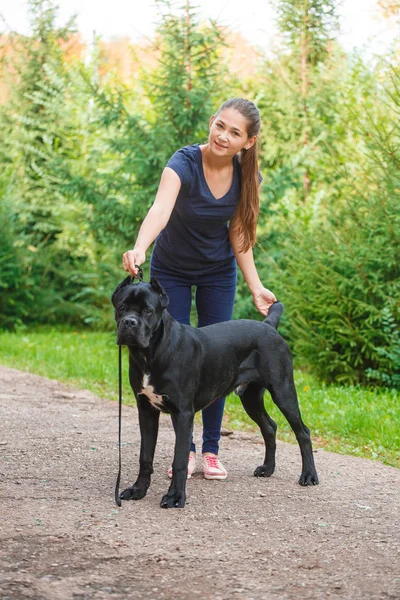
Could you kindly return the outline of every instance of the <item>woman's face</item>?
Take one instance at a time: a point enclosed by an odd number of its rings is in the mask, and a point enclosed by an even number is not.
[[[219,156],[232,157],[244,148],[248,149],[256,142],[256,136],[249,138],[247,132],[248,122],[242,114],[233,108],[228,108],[223,110],[215,116],[211,117],[210,122],[209,143],[211,152]]]

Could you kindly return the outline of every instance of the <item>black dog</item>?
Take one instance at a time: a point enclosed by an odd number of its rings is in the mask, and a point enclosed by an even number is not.
[[[300,485],[314,485],[318,483],[309,431],[301,419],[293,377],[293,368],[288,346],[276,330],[284,306],[280,302],[274,303],[265,321],[238,320],[197,328],[178,323],[167,313],[168,299],[166,293],[154,277],[149,283],[133,283],[129,276],[116,289],[112,297],[117,325],[117,344],[129,346],[130,382],[137,401],[141,439],[139,475],[135,483],[121,493],[121,500],[143,499],[150,484],[158,429],[160,411],[170,413],[174,420],[176,439],[173,463],[173,476],[168,492],[162,498],[161,507],[184,507],[188,461],[194,414],[234,390],[239,396],[246,412],[259,426],[265,442],[266,450],[264,464],[255,469],[254,476],[269,477],[275,470],[276,435],[276,424],[265,411],[263,397],[266,388],[293,429],[300,447],[302,459],[302,471],[299,481]]]

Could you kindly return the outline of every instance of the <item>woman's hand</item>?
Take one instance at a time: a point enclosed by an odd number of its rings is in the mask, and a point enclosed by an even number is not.
[[[264,287],[260,287],[252,293],[255,306],[262,315],[267,316],[269,308],[273,303],[277,301],[276,297],[271,291]]]
[[[137,267],[135,266],[139,266],[145,262],[145,252],[139,248],[135,248],[132,250],[130,250],[123,254],[122,259],[122,265],[125,271],[129,272],[132,276],[136,276],[138,271]]]

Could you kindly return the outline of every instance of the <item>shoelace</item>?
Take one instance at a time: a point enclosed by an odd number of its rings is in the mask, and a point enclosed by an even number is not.
[[[217,456],[213,456],[207,455],[208,456],[204,457],[207,463],[207,466],[213,468],[219,469],[220,468],[219,465],[218,457]]]

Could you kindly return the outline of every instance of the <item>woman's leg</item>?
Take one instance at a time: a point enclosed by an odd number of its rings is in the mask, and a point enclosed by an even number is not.
[[[196,304],[198,315],[198,326],[201,327],[212,324],[231,320],[232,316],[236,289],[236,269],[234,275],[230,275],[225,281],[219,275],[215,277],[215,281],[197,287],[196,294]],[[225,402],[225,398],[221,398],[202,411],[203,429],[203,440],[202,453],[210,452],[208,453],[218,454],[223,414]]]

